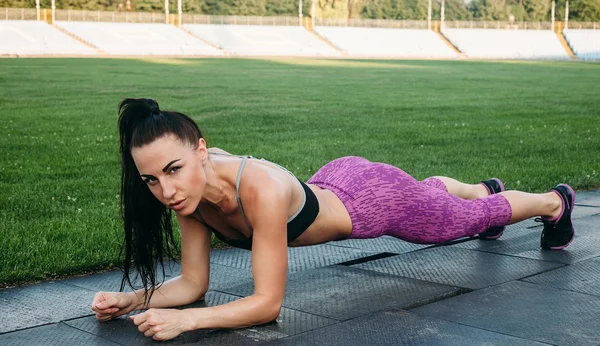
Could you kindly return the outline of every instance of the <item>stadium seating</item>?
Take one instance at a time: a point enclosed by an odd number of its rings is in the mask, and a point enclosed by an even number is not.
[[[442,32],[444,36],[458,48],[461,52],[465,53],[468,57],[477,58],[524,59],[569,59],[568,55],[554,32],[550,30],[514,30],[492,29],[444,29]]]
[[[593,29],[585,30],[575,30],[567,29],[562,32],[576,56],[581,59],[588,60],[600,60],[600,30],[591,30]]]
[[[77,22],[57,21],[56,25],[70,32],[110,55],[162,55],[222,55],[223,52],[207,44],[172,25],[147,23],[121,23],[99,22]]]
[[[442,58],[457,57],[455,51],[451,48],[433,31],[416,29],[365,28],[360,27],[331,27],[321,26],[315,28],[315,31],[334,45],[351,56],[362,57],[409,57]]]
[[[341,56],[339,52],[309,32],[305,28],[297,26],[272,26],[250,25],[237,25],[190,24],[184,25],[185,29],[212,44],[223,49],[231,54],[251,56]]]
[[[94,55],[104,52],[110,55],[208,56],[230,54],[246,56],[310,56],[339,57],[344,53],[351,57],[376,58],[455,58],[459,55],[433,31],[416,29],[404,29],[319,26],[315,28],[316,35],[299,26],[227,25],[203,24],[185,24],[182,30],[172,25],[141,23],[56,21],[54,26],[42,21],[20,20],[0,20],[0,55]],[[565,59],[569,58],[555,33],[549,30],[454,29],[442,29],[444,36],[469,58],[511,59]],[[577,57],[586,60],[600,60],[600,30],[566,29],[563,34]],[[100,52],[72,37],[78,37],[97,48]]]
[[[48,24],[42,21],[30,21],[26,20],[10,21],[0,20],[0,55],[95,55],[96,51]]]

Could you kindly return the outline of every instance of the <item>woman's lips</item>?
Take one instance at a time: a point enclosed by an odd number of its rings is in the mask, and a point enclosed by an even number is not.
[[[184,202],[187,200],[185,199],[178,202],[174,203],[173,203],[169,205],[170,208],[176,211],[183,209],[184,205]]]

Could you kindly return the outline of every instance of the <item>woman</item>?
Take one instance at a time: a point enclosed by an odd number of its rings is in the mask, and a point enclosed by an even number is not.
[[[122,161],[122,197],[125,237],[125,271],[121,289],[129,279],[129,264],[133,261],[145,289],[132,292],[98,292],[92,304],[98,320],[105,321],[138,309],[150,309],[131,318],[143,334],[157,340],[171,339],[183,332],[203,328],[235,328],[270,322],[278,316],[284,297],[287,267],[287,247],[311,245],[347,238],[368,238],[389,235],[411,242],[434,244],[479,234],[480,239],[495,239],[501,236],[505,226],[537,215],[544,224],[540,245],[546,249],[563,249],[573,240],[574,232],[570,217],[576,195],[568,185],[559,185],[546,194],[532,194],[516,191],[505,191],[501,181],[495,178],[471,186],[446,177],[433,177],[419,182],[398,168],[357,157],[344,157],[326,164],[305,184],[284,168],[268,161],[232,155],[215,148],[209,149],[195,121],[180,113],[160,110],[157,103],[150,99],[124,99],[119,106],[119,121]],[[224,305],[197,309],[162,309],[191,303],[203,298],[208,288],[211,232],[230,245],[252,250],[252,272],[256,288],[253,295]],[[170,222],[171,210],[175,212],[181,233],[181,275],[161,284],[156,283],[156,265],[167,255],[172,255],[174,244]]]

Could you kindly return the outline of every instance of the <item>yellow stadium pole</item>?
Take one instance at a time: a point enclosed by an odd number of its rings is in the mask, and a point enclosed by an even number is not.
[[[165,0],[165,23],[168,24],[169,22],[169,0]]]
[[[428,23],[428,30],[431,30],[431,18],[432,4],[432,0],[429,0],[428,5],[428,19],[427,17]]]
[[[555,27],[555,2],[554,0],[552,1],[551,14],[551,30],[554,31]]]
[[[55,8],[56,10],[55,4],[55,0],[52,0],[51,3],[52,16],[51,14],[52,21],[52,25],[55,21]]]
[[[315,5],[315,0],[312,0],[311,11],[312,28],[314,31],[315,25],[315,18],[316,14]]]
[[[36,0],[36,9],[37,21],[40,21],[40,4],[39,0]]]
[[[178,0],[178,27],[181,27],[182,23],[182,0]]]
[[[568,29],[568,23],[569,7],[569,2],[568,0],[566,1],[565,14],[565,22],[564,29]]]
[[[302,10],[302,0],[299,0],[299,6],[298,10],[299,14],[299,25],[302,26],[302,19],[303,15]]]
[[[445,0],[442,0],[441,4],[440,21],[441,19],[440,30],[439,29],[440,33],[443,28],[444,28],[445,18]]]

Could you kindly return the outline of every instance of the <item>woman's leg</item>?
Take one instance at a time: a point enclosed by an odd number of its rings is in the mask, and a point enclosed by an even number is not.
[[[559,195],[553,192],[539,194],[535,194],[518,191],[505,191],[498,194],[506,198],[510,205],[512,210],[512,214],[509,225],[532,217],[539,216],[549,219],[554,219],[558,217],[561,212],[563,202]]]
[[[434,176],[421,181],[429,186],[436,187],[442,189],[442,185],[446,191],[450,194],[467,200],[472,200],[484,197],[488,195],[489,193],[488,189],[481,183],[475,184],[466,184],[452,178],[441,176]]]
[[[552,219],[557,217],[561,211],[562,200],[557,194],[552,192],[541,194],[535,194],[518,191],[505,191],[498,194],[505,196],[511,206],[512,212],[510,223],[511,224],[536,216],[540,216]],[[449,194],[468,200],[473,200],[486,197],[490,194],[487,188],[482,183],[474,184],[466,184],[452,178],[440,176],[434,176],[421,181],[427,185],[441,189],[441,182]]]
[[[349,238],[372,238],[384,235],[390,235],[413,243],[440,243],[481,233],[492,227],[502,226],[535,216],[542,216],[546,218],[545,222],[562,225],[569,221],[574,197],[569,200],[570,208],[564,208],[564,198],[555,198],[560,193],[535,194],[513,191],[492,194],[472,200],[463,199],[450,193],[470,198],[484,194],[485,187],[479,184],[470,186],[449,178],[445,179],[430,178],[428,182],[419,182],[399,168],[380,163],[373,163],[361,158],[348,157],[335,160],[321,169],[312,177],[311,181],[333,191],[346,206],[352,221],[352,233]],[[551,221],[563,208],[568,218],[561,216],[555,221]],[[446,181],[450,191],[446,191]]]
[[[452,178],[440,176],[435,176],[423,180],[422,183],[448,192],[453,195],[463,199],[472,200],[479,198],[482,198],[488,195],[504,191],[504,185],[499,179],[494,178],[475,184],[466,184]],[[502,236],[506,227],[504,226],[498,226],[492,227],[478,234],[479,239],[484,240],[496,240]]]
[[[445,191],[449,190],[456,196],[467,199],[480,198],[496,193],[504,196],[511,206],[511,217],[508,223],[512,224],[534,216],[541,216],[544,223],[544,229],[542,233],[541,248],[558,250],[567,247],[572,240],[575,232],[570,217],[574,201],[574,193],[571,188],[566,185],[559,186],[544,194],[534,194],[517,191],[501,191],[505,189],[498,179],[494,178],[478,184],[465,184],[451,178],[438,176],[425,179],[422,183]],[[479,233],[479,239],[488,240],[498,239],[506,228],[502,225],[490,227],[486,231]]]
[[[439,243],[463,237],[476,235],[486,231],[537,216],[541,216],[547,220],[555,219],[561,214],[563,199],[556,193],[552,192],[541,194],[535,194],[517,191],[499,192],[490,195],[487,187],[482,184],[465,184],[451,178],[443,177],[435,177],[429,178],[418,184],[412,183],[409,177],[395,179],[395,189],[400,192],[385,209],[392,210],[392,204],[399,207],[395,212],[400,212],[401,218],[395,217],[385,233],[409,241],[421,243]]]

